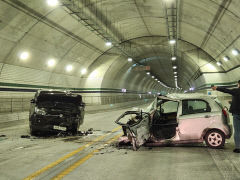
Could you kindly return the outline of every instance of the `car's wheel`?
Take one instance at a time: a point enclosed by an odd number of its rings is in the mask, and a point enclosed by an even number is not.
[[[37,135],[38,131],[37,133],[37,129],[36,131],[31,125],[30,128],[30,134],[33,136]]]
[[[69,129],[69,131],[73,134],[71,135],[76,135],[78,131],[78,123],[76,123],[72,124],[72,125]]]
[[[225,137],[224,133],[219,130],[213,129],[214,130],[210,130],[206,133],[205,138],[204,138],[207,145],[208,146],[211,148],[223,148],[223,147],[225,143]]]

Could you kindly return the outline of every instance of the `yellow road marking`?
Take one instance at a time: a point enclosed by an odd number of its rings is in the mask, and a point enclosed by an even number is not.
[[[59,180],[63,178],[65,176],[71,172],[79,166],[89,159],[93,156],[94,156],[94,153],[98,152],[103,148],[105,147],[103,146],[99,148],[94,150],[79,160],[69,167],[64,170],[54,177],[53,176],[52,180]],[[115,140],[115,139],[119,138],[122,134],[118,135],[115,136],[111,139],[105,143],[106,144],[104,145],[109,144]]]
[[[108,133],[99,137],[95,139],[89,143],[84,145],[72,152],[66,155],[54,162],[48,165],[37,171],[25,178],[23,179],[26,180],[31,180],[38,176],[49,169],[54,167],[62,162],[67,159],[73,156],[79,152],[83,150],[88,147],[94,143],[99,141],[103,139],[105,137],[109,135],[114,132],[118,131],[121,127],[120,125],[119,127],[115,128],[110,132],[112,133]]]

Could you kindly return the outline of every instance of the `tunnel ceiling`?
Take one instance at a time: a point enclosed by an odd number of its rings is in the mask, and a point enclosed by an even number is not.
[[[73,65],[75,69],[80,69],[84,67],[89,71],[97,65],[102,65],[98,61],[105,56],[112,55],[122,57],[115,59],[124,61],[129,68],[135,65],[146,65],[151,67],[150,73],[168,86],[172,87],[176,87],[174,76],[174,71],[177,71],[177,86],[185,88],[189,86],[190,81],[194,80],[203,72],[213,72],[226,71],[239,65],[240,60],[239,56],[235,56],[230,52],[234,49],[240,50],[240,7],[239,0],[59,0],[58,5],[54,6],[49,6],[46,0],[0,0],[0,62],[5,64],[21,66],[36,69],[65,74],[63,70],[69,63]],[[19,61],[19,53],[26,50],[30,51],[31,61],[25,62]],[[50,58],[56,58],[57,62],[55,68],[48,68],[45,60]],[[111,41],[113,46],[106,46],[105,41]],[[177,41],[172,46],[168,41],[173,39]],[[75,71],[70,75],[79,76],[79,71]],[[133,63],[127,61],[127,57],[133,57]],[[223,59],[226,55],[229,60],[227,63]],[[219,60],[222,64],[220,67],[216,64]],[[170,60],[173,56],[177,57],[175,61]],[[177,70],[173,70],[173,66],[177,66]]]

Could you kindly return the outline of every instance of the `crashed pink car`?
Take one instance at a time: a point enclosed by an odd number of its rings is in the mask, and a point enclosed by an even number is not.
[[[216,97],[208,96],[201,94],[171,94],[173,95],[159,96],[153,101],[149,107],[144,110],[134,111],[128,111],[121,115],[115,122],[122,126],[124,134],[120,139],[120,143],[131,143],[135,151],[142,145],[151,146],[157,146],[171,144],[200,143],[205,141],[206,145],[212,148],[223,148],[226,139],[230,138],[232,133],[232,127],[229,123],[229,115],[226,108],[223,107]]]

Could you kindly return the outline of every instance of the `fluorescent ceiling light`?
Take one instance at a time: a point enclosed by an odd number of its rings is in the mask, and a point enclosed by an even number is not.
[[[49,59],[47,63],[48,67],[53,67],[56,63],[57,62],[53,59]]]
[[[50,6],[57,6],[59,2],[57,1],[59,0],[47,0],[47,4]]]
[[[174,74],[177,74],[177,72],[174,72]]]
[[[240,53],[239,52],[237,49],[233,49],[232,52],[233,55],[236,56]]]
[[[175,56],[171,58],[173,61],[177,59],[176,58]]]
[[[66,71],[69,72],[73,70],[73,66],[71,65],[67,65],[66,67]]]
[[[219,60],[217,63],[218,66],[221,66],[222,64]]]
[[[173,69],[177,69],[177,66],[173,66]]]
[[[176,40],[174,39],[172,39],[168,42],[172,45],[174,45],[176,42]]]
[[[228,61],[231,59],[227,56],[225,56],[224,55],[223,60],[227,62]]]
[[[111,46],[112,44],[112,43],[108,41],[108,42],[105,43],[106,46]]]
[[[154,80],[159,80],[157,78]]]
[[[25,51],[24,53],[23,51],[20,55],[20,59],[22,60],[25,60],[29,58],[29,53]]]
[[[154,78],[154,76],[151,77]]]
[[[128,62],[132,62],[133,59],[132,58],[128,58]]]
[[[81,70],[81,74],[83,75],[87,73],[87,70],[85,68]]]
[[[150,75],[150,72],[145,73],[149,75]]]
[[[177,76],[173,76],[176,78],[177,78]]]

